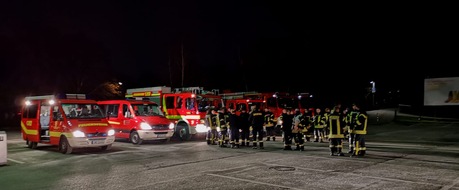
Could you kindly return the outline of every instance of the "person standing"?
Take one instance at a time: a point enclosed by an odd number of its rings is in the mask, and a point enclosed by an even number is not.
[[[347,116],[349,128],[348,129],[348,138],[349,148],[348,153],[353,153],[354,151],[354,146],[355,136],[354,129],[356,128],[358,116],[360,115],[360,111],[359,107],[355,104],[353,104],[351,110],[348,114]]]
[[[321,109],[320,108],[316,108],[316,114],[315,114],[313,119],[314,131],[314,138],[315,138],[314,142],[325,142],[323,141],[324,137],[324,129],[325,119],[323,113],[321,113]]]
[[[252,127],[253,149],[257,149],[257,146],[258,144],[260,149],[264,149],[263,138],[263,131],[264,117],[264,113],[257,105],[254,110],[251,113],[249,117],[249,120]]]
[[[227,146],[226,145],[228,134],[228,115],[225,107],[222,107],[220,110],[220,112],[218,114],[219,123],[220,131],[219,146],[223,148]]]
[[[209,128],[207,135],[207,144],[212,145],[216,145],[216,141],[218,137],[218,134],[217,127],[219,127],[218,113],[216,109],[210,109],[210,113],[206,115],[206,122]]]
[[[283,111],[282,115],[278,118],[282,121],[281,128],[283,132],[284,149],[282,150],[292,150],[291,146],[292,144],[292,131],[293,119],[293,115],[290,110],[286,109],[283,109]]]
[[[310,113],[307,108],[305,110],[304,108],[304,113],[301,115],[303,115],[301,119],[300,124],[299,126],[306,142],[310,142],[311,138],[313,138],[313,129],[315,129],[311,127],[312,125],[312,117]]]
[[[249,147],[250,145],[250,129],[249,116],[250,116],[245,109],[242,109],[240,115],[239,114],[240,126],[241,144],[241,146],[245,146]]]
[[[343,132],[345,129],[344,117],[340,111],[340,109],[337,105],[333,110],[328,117],[328,123],[329,135],[329,139],[330,155],[333,156],[345,156],[342,152],[342,141],[344,137],[344,133]]]
[[[323,116],[324,121],[325,119],[324,124],[323,132],[324,134],[324,139],[327,140],[328,140],[329,131],[328,120],[331,113],[331,109],[327,107],[324,109]]]
[[[354,136],[352,144],[353,144],[354,150],[352,153],[351,157],[354,156],[364,156],[366,153],[365,136],[367,133],[367,127],[368,117],[367,113],[363,110],[360,109],[360,105],[355,105],[356,109],[359,110],[359,114],[358,114],[355,122],[355,126],[352,132]]]
[[[229,114],[229,118],[230,136],[230,140],[231,148],[239,148],[239,136],[240,138],[239,125],[239,116],[235,113],[234,109],[230,109]]]
[[[293,122],[292,136],[295,141],[296,148],[293,150],[297,150],[304,151],[304,140],[302,131],[301,131],[303,128],[301,124],[301,121],[303,116],[300,111],[299,109],[295,109],[294,117]]]
[[[266,135],[267,137],[266,141],[270,141],[271,137],[275,142],[274,127],[274,115],[269,108],[265,108],[264,123],[264,124],[266,131]]]

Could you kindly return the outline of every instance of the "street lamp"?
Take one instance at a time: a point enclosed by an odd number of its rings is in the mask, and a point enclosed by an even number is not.
[[[372,90],[371,88],[372,95],[373,97],[372,98],[372,103],[374,108],[375,104],[375,91],[376,93],[375,83],[376,82],[372,81],[369,83],[372,84]]]

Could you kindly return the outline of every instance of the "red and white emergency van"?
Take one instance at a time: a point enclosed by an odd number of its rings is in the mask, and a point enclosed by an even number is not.
[[[95,100],[88,100],[84,94],[65,94],[61,95],[30,96],[25,97],[24,104],[21,110],[21,130],[22,136],[29,148],[37,148],[38,143],[44,144],[57,145],[60,152],[66,154],[70,154],[74,148],[99,147],[103,150],[110,149],[115,139],[114,131],[108,122],[104,113]]]
[[[175,123],[175,130],[174,134],[181,140],[190,140],[192,136],[202,135],[203,137],[207,133],[207,129],[204,122],[206,121],[202,118],[198,109],[198,103],[196,94],[193,92],[173,92],[171,87],[160,86],[158,87],[153,87],[139,88],[127,89],[125,98],[147,99],[156,102],[161,105],[161,109],[165,114],[167,118]]]
[[[129,99],[125,100],[110,100],[98,101],[98,103],[104,110],[109,122],[115,130],[115,137],[122,139],[129,139],[130,142],[134,144],[140,144],[145,140],[159,140],[170,141],[170,139],[173,135],[175,126],[173,122],[167,119],[157,103],[147,100],[140,100]]]

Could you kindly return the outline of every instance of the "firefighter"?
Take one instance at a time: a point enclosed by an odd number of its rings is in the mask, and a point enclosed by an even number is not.
[[[350,120],[349,116],[350,116],[349,112],[349,108],[344,108],[344,110],[342,110],[342,116],[343,114],[342,121],[342,122],[345,126],[343,131],[344,137],[342,141],[343,145],[344,148],[344,144],[346,141],[347,143],[349,138],[350,124]],[[341,110],[341,107],[340,108]]]
[[[301,113],[299,109],[295,109],[293,123],[292,133],[292,137],[295,141],[296,148],[293,150],[297,150],[304,151],[304,142],[303,135],[301,130],[303,129],[302,124],[300,125],[303,115]]]
[[[219,125],[220,129],[219,146],[223,148],[226,147],[226,143],[228,135],[228,114],[225,107],[222,107],[218,113]]]
[[[218,113],[216,109],[209,109],[210,114],[209,112],[206,116],[206,122],[208,127],[207,140],[207,144],[212,145],[216,145],[216,142],[218,135],[217,127],[219,127],[218,117]]]
[[[356,122],[359,114],[360,114],[360,111],[356,104],[353,104],[351,109],[352,110],[348,112],[347,117],[347,121],[349,126],[348,131],[348,140],[349,146],[348,153],[353,153],[354,149],[354,144],[353,144],[355,137],[355,133],[352,131],[354,130],[356,126]]]
[[[354,149],[350,157],[355,156],[364,156],[366,152],[365,138],[364,138],[367,133],[367,127],[368,117],[367,113],[363,110],[361,110],[359,105],[354,105],[359,112],[356,118],[354,127],[352,131],[352,133],[354,136],[352,144],[353,144]]]
[[[274,115],[269,108],[265,108],[264,125],[266,129],[266,133],[267,139],[266,141],[270,141],[271,136],[274,142],[275,141],[274,128]]]
[[[286,109],[283,109],[283,111],[282,115],[278,118],[282,121],[281,128],[283,132],[284,149],[282,150],[292,150],[291,146],[292,142],[292,129],[293,119],[293,115],[290,110]]]
[[[323,113],[321,113],[321,109],[320,108],[316,108],[316,113],[313,119],[314,129],[314,138],[315,138],[314,142],[325,142],[323,141],[324,137],[324,133],[323,131],[324,129],[325,119]]]
[[[329,117],[331,113],[331,109],[327,107],[324,109],[323,116],[324,121],[325,119],[324,124],[323,132],[324,134],[324,139],[328,140],[329,129],[328,122]]]
[[[235,113],[234,109],[231,108],[229,112],[229,118],[230,136],[230,140],[231,148],[239,148],[240,144],[239,143],[239,139],[240,135],[239,130],[239,120],[240,120],[238,115]]]
[[[306,142],[310,142],[313,137],[313,129],[315,129],[311,127],[312,121],[312,117],[307,108],[304,111],[303,116],[300,122],[300,124],[299,126]]]
[[[249,117],[250,125],[251,123],[252,129],[253,149],[257,149],[257,145],[258,145],[260,149],[264,149],[263,138],[263,131],[264,117],[264,113],[257,105],[254,110],[251,113]]]
[[[239,116],[240,124],[241,145],[241,146],[245,146],[249,147],[250,146],[249,142],[250,132],[249,113],[244,109],[242,109]]]
[[[342,141],[344,138],[343,130],[345,129],[345,123],[343,118],[345,118],[340,111],[340,107],[336,106],[332,109],[335,110],[329,114],[328,118],[329,138],[330,155],[333,156],[345,156],[342,152]]]

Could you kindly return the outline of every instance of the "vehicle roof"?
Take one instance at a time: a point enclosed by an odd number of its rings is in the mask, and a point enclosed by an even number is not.
[[[158,103],[148,100],[133,100],[127,99],[129,100],[107,100],[97,101],[98,104],[118,104],[122,103],[131,104],[156,104]]]

